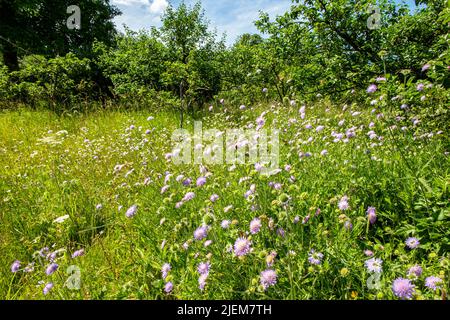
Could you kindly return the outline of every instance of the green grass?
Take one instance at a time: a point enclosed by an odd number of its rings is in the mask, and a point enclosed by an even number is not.
[[[280,127],[280,173],[269,177],[261,176],[251,164],[239,165],[232,172],[229,165],[205,165],[211,174],[203,187],[195,187],[195,180],[201,176],[198,165],[177,166],[164,158],[172,149],[171,136],[178,124],[178,115],[168,112],[108,111],[61,117],[46,111],[17,110],[0,113],[0,299],[396,299],[391,289],[393,279],[404,276],[411,265],[420,264],[424,271],[421,277],[413,281],[416,286],[415,299],[439,299],[449,288],[449,165],[447,132],[420,140],[421,128],[409,126],[406,131],[389,127],[395,124],[394,112],[386,111],[380,119],[367,108],[331,106],[319,103],[306,108],[306,119],[301,119],[297,107],[259,105],[247,110],[211,113],[203,118],[203,127],[222,130],[254,123],[263,110],[268,110],[265,128]],[[262,218],[263,226],[258,234],[250,235],[253,251],[243,258],[237,258],[226,249],[249,230],[249,222],[256,217]],[[366,281],[370,275],[364,265],[366,248],[383,261],[381,289],[368,289]],[[259,284],[259,274],[267,268],[266,258],[272,250],[277,253],[273,268],[278,274],[277,284],[264,291]],[[67,250],[56,259],[60,268],[48,277],[44,270],[50,262],[34,254],[45,247]],[[80,267],[81,290],[70,290],[64,286],[70,265]],[[209,259],[212,267],[203,293],[198,287],[197,265]],[[211,226],[207,238],[213,243],[207,247],[192,238],[194,230],[205,222]],[[172,268],[166,281],[172,281],[175,287],[170,295],[165,293],[161,270],[163,263],[170,263]],[[432,291],[424,286],[424,278],[433,275],[443,278],[442,290]],[[332,132],[344,133],[353,126],[356,136],[347,142],[333,142]],[[325,255],[320,266],[308,264],[308,252],[313,248]],[[35,261],[34,272],[11,272],[11,263],[20,259],[22,269],[30,262]],[[410,235],[420,239],[420,247],[413,250],[406,248],[405,241]],[[366,211],[369,206],[376,207],[377,221],[373,226],[368,223]],[[174,206],[189,191],[195,192],[195,198],[178,209]],[[348,195],[350,208],[342,213],[336,205],[344,195]],[[191,187],[185,187],[174,179],[181,174],[194,180]],[[172,174],[168,191],[161,195],[166,170]],[[130,219],[124,213],[133,203],[138,205],[137,215]],[[243,198],[252,183],[256,186],[255,197]],[[55,286],[47,296],[42,293],[44,285],[51,281]],[[234,221],[228,230],[219,227],[224,218]],[[72,259],[70,254],[82,247],[86,255]],[[268,182],[281,183],[281,190],[272,189]],[[63,223],[54,223],[55,218],[70,215]],[[213,204],[209,199],[212,194],[219,194],[219,200]],[[353,230],[344,229],[344,221],[352,222]],[[301,152],[311,152],[312,157],[298,157]],[[188,118],[187,128],[192,131],[194,121]],[[370,139],[367,133],[374,130],[378,138]],[[285,238],[277,234],[277,228],[284,228]],[[119,172],[113,172],[116,165],[125,165]],[[319,124],[325,127],[320,133],[314,130]],[[329,152],[326,156],[319,155],[324,148]],[[271,218],[274,224],[273,230],[267,225]],[[288,172],[283,168],[289,164],[293,168]],[[224,208],[231,205],[233,209],[224,213]],[[360,115],[352,116],[352,111],[361,111]],[[314,129],[304,129],[309,122]],[[300,223],[292,223],[297,215]],[[301,223],[308,214],[311,219]],[[190,248],[182,249],[186,241]],[[152,182],[143,184],[147,177]]]

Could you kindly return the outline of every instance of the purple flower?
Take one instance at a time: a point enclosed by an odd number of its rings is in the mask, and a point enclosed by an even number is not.
[[[75,257],[83,256],[85,252],[84,253],[84,249],[81,249],[76,251],[72,254],[72,258],[77,258]]]
[[[200,240],[204,239],[207,235],[208,230],[208,226],[206,225],[202,225],[194,231],[194,237],[196,240]]]
[[[375,93],[373,92],[377,91],[378,88],[377,87],[375,84],[371,84],[367,89],[367,93]]]
[[[173,287],[173,283],[172,282],[168,282],[165,284],[165,288],[164,289],[166,293],[170,293],[172,291]]]
[[[375,223],[377,218],[376,214],[376,210],[375,207],[368,207],[367,211],[367,215],[370,222],[370,224],[374,224]]]
[[[442,279],[435,276],[430,276],[425,279],[425,286],[429,288],[430,289],[435,291],[437,289],[442,287],[438,284],[442,284]]]
[[[199,285],[199,289],[203,291],[206,285],[206,281],[208,276],[208,274],[204,274],[200,275],[200,276],[198,280]]]
[[[224,229],[230,228],[229,227],[231,223],[231,221],[229,220],[224,220],[221,222],[221,227]]]
[[[317,252],[313,249],[311,249],[308,256],[308,260],[310,264],[316,265],[320,265],[323,258],[323,254],[319,252]]]
[[[241,237],[235,241],[234,248],[234,252],[236,256],[241,257],[239,256],[244,256],[250,252],[250,249],[251,243],[248,239]]]
[[[58,268],[59,267],[58,264],[54,263],[51,263],[46,269],[46,274],[49,275],[53,274]]]
[[[392,287],[393,292],[398,298],[403,299],[411,299],[415,291],[415,286],[412,284],[410,280],[402,278],[398,278],[394,280]]]
[[[260,275],[260,282],[264,289],[265,290],[267,290],[269,286],[272,286],[276,284],[277,280],[277,275],[275,271],[270,269],[264,271],[262,271]]]
[[[206,182],[206,178],[204,177],[200,177],[198,178],[196,183],[197,187],[199,187],[203,186]]]
[[[129,208],[128,209],[125,214],[127,218],[131,218],[132,217],[136,214],[137,210],[137,205],[133,205]]]
[[[43,294],[46,295],[47,295],[52,288],[53,288],[54,284],[51,282],[50,282],[46,284],[43,290]]]
[[[186,202],[191,200],[195,197],[195,193],[193,192],[189,192],[187,193],[186,193],[182,200],[182,202]]]
[[[190,178],[188,178],[186,179],[181,183],[185,186],[189,186],[191,184],[192,180]]]
[[[259,232],[262,225],[261,220],[258,218],[254,218],[250,223],[250,232],[253,234],[257,234]]]
[[[211,195],[210,200],[212,202],[216,202],[219,198],[220,197],[216,194],[212,194],[214,195]]]
[[[412,237],[408,238],[405,242],[406,246],[411,249],[415,249],[416,248],[420,245],[420,243],[418,239],[414,237]]]
[[[351,222],[352,221],[346,220],[344,223],[344,228],[347,230],[352,230],[353,226]]]
[[[369,272],[381,273],[382,271],[382,265],[383,261],[381,259],[375,258],[373,258],[365,261],[365,265]]]
[[[285,233],[284,229],[280,227],[280,228],[277,229],[277,235],[278,235],[283,238],[285,237]]]
[[[409,269],[407,273],[408,276],[412,276],[419,277],[421,276],[423,271],[420,265],[415,265],[410,268]]]
[[[210,263],[208,262],[203,262],[198,265],[197,270],[200,275],[205,275],[209,274],[210,267]]]
[[[162,277],[165,280],[167,278],[168,274],[171,269],[171,267],[169,263],[165,263],[162,267],[161,269]]]
[[[419,91],[423,91],[424,87],[424,84],[420,83],[419,83],[416,88],[418,92]]]
[[[20,269],[21,263],[19,260],[16,260],[16,262],[15,260],[11,266],[11,272],[15,273],[16,272]]]
[[[338,204],[338,208],[342,211],[347,210],[349,207],[348,198],[347,196],[343,196],[340,200]]]
[[[428,64],[425,64],[422,68],[422,72],[424,72],[428,70],[431,66],[431,65],[427,63]]]
[[[369,250],[365,250],[364,253],[365,255],[369,257],[372,256],[373,256],[373,251]]]

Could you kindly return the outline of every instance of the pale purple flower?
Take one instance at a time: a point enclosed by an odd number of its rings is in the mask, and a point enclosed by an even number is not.
[[[236,256],[241,257],[239,256],[244,256],[250,252],[250,249],[251,243],[248,239],[241,237],[235,241],[234,248],[234,252]]]
[[[212,202],[216,202],[219,198],[220,197],[216,194],[212,194],[214,195],[211,195],[210,200]]]
[[[422,68],[422,72],[424,72],[428,70],[431,66],[431,65],[427,63],[428,64],[425,64]]]
[[[377,77],[376,80],[377,82],[381,82],[386,81],[386,78],[384,77]]]
[[[352,230],[353,226],[351,222],[351,221],[348,220],[344,222],[344,228],[347,230]]]
[[[299,223],[300,219],[300,217],[299,216],[295,216],[293,222],[295,224]]]
[[[302,224],[306,224],[310,219],[310,214],[309,214],[303,218],[302,223]]]
[[[374,224],[375,223],[377,218],[376,213],[376,208],[374,207],[368,207],[367,211],[367,215],[370,222],[370,224]]]
[[[328,153],[329,152],[325,149],[323,150],[322,150],[320,154],[323,156],[327,155]]]
[[[420,243],[418,239],[414,237],[412,237],[408,238],[405,242],[406,246],[411,249],[415,249],[416,248],[420,245]]]
[[[265,291],[266,289],[267,291],[268,287],[273,286],[277,283],[277,275],[275,271],[270,269],[264,271],[262,271],[260,275],[260,282],[264,289]]]
[[[172,291],[173,287],[173,283],[169,281],[170,282],[168,282],[165,284],[165,288],[164,289],[166,293],[170,293]]]
[[[442,287],[440,286],[442,283],[443,282],[441,278],[434,276],[430,276],[425,279],[425,286],[429,288],[430,289],[436,291],[434,290],[438,289]]]
[[[181,183],[185,186],[189,186],[191,184],[192,180],[190,178],[188,178],[186,179]]]
[[[365,261],[365,265],[369,272],[381,273],[382,271],[382,265],[383,261],[381,259],[377,258],[373,258]]]
[[[373,251],[369,250],[365,250],[364,253],[366,256],[370,257],[374,255]]]
[[[338,208],[342,211],[346,211],[345,210],[349,209],[348,197],[347,196],[343,196],[340,200],[338,204]]]
[[[395,279],[392,286],[392,290],[395,296],[396,296],[401,299],[411,299],[413,295],[415,292],[415,287],[411,282],[410,280],[402,278],[399,278]]]
[[[204,243],[204,247],[207,247],[212,244],[213,241],[211,240],[206,240]]]
[[[164,263],[161,269],[162,277],[165,280],[167,278],[168,274],[171,269],[171,265],[169,263],[165,263],[165,265]]]
[[[55,285],[51,282],[50,282],[46,284],[43,290],[43,294],[46,295],[48,294],[53,287]]]
[[[191,200],[195,197],[195,193],[193,192],[189,192],[187,193],[186,193],[182,200],[182,202],[186,202]]]
[[[81,249],[76,251],[72,254],[72,258],[74,258],[78,257],[83,256],[85,252],[84,253],[84,249]]]
[[[203,262],[198,265],[197,270],[200,275],[208,275],[209,273],[210,267],[210,263],[208,262]]]
[[[137,205],[133,205],[129,208],[128,209],[125,214],[127,218],[132,218],[137,212]]]
[[[171,186],[168,185],[166,185],[162,187],[160,193],[162,194],[166,192],[169,188]]]
[[[285,233],[284,229],[280,227],[280,228],[277,229],[277,235],[278,235],[283,238],[285,237]]]
[[[323,257],[323,254],[319,252],[317,252],[313,249],[311,249],[308,256],[308,260],[310,264],[316,265],[320,265],[322,261]]]
[[[54,263],[51,263],[46,269],[46,274],[49,275],[53,274],[58,268],[59,267],[58,264]]]
[[[96,207],[97,210],[101,210],[103,207],[103,205],[101,204],[97,204]]]
[[[15,273],[16,272],[20,269],[21,263],[19,260],[16,260],[16,262],[15,260],[11,266],[11,272]]]
[[[208,230],[208,226],[207,225],[203,225],[199,227],[194,231],[194,237],[196,240],[200,240],[204,239],[207,235]]]
[[[203,186],[206,182],[206,178],[204,177],[200,177],[198,178],[196,183],[197,187],[199,187]]]
[[[367,93],[375,93],[373,92],[377,91],[378,88],[377,87],[375,84],[371,84],[367,89]]]
[[[424,87],[424,84],[420,83],[416,86],[417,91],[423,91]]]
[[[422,267],[418,265],[415,265],[410,268],[409,269],[407,275],[410,276],[420,277],[421,276],[423,271]]]
[[[203,291],[206,285],[206,281],[208,276],[208,274],[204,274],[200,275],[200,276],[198,280],[199,285],[199,289]]]
[[[250,223],[250,232],[253,234],[257,234],[259,232],[262,225],[261,220],[258,218],[254,218]]]

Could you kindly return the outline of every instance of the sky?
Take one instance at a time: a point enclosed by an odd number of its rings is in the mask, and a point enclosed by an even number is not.
[[[259,16],[259,10],[269,13],[271,18],[284,13],[289,10],[292,4],[291,0],[202,0],[202,6],[205,11],[205,15],[210,21],[210,27],[217,29],[219,37],[222,33],[226,32],[227,36],[227,44],[232,44],[236,40],[238,36],[244,33],[259,33],[253,23]],[[114,21],[118,29],[124,31],[124,24],[128,26],[131,30],[149,29],[153,26],[160,27],[161,23],[160,17],[169,3],[169,2],[176,7],[182,0],[111,0],[111,3],[115,5],[122,11],[122,15],[115,18]],[[398,0],[397,2],[404,2],[414,9],[414,0]],[[193,5],[197,0],[184,0],[189,5]]]

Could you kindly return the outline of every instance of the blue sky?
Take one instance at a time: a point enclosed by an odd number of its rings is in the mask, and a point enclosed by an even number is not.
[[[258,10],[266,11],[272,17],[285,12],[291,7],[291,0],[203,0],[202,5],[210,22],[212,28],[217,28],[219,35],[226,31],[227,37],[227,43],[232,44],[239,35],[245,33],[256,33],[257,31],[253,23],[259,16]],[[122,12],[121,16],[115,18],[115,23],[119,30],[123,30],[123,23],[133,30],[148,29],[152,26],[160,27],[161,23],[160,16],[169,2],[176,7],[182,0],[111,0]],[[413,8],[414,6],[414,0],[402,0]],[[195,3],[195,0],[185,0],[186,3],[191,5]],[[403,2],[401,0],[396,2]]]

